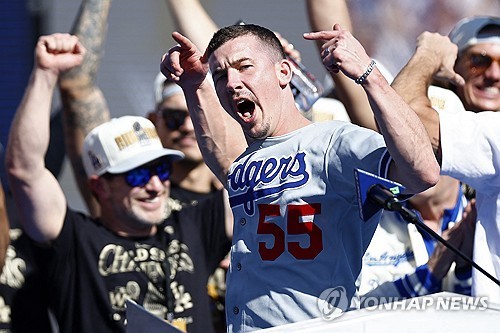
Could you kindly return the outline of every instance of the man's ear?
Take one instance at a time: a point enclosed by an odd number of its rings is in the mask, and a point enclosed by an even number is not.
[[[108,197],[110,193],[110,188],[108,182],[102,177],[97,176],[93,175],[88,181],[89,181],[90,190],[98,199],[100,201],[104,198]]]
[[[285,59],[282,59],[277,65],[278,77],[280,85],[283,88],[290,83],[293,74],[292,67],[289,61]]]
[[[149,119],[153,124],[156,124],[156,121],[158,116],[157,112],[153,111],[151,111],[147,113],[145,117]]]

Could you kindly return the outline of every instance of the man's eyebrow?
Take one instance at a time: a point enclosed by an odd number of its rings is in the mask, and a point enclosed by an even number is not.
[[[253,59],[249,57],[243,57],[229,62],[230,67],[231,66],[234,66],[241,63],[245,61],[250,61]],[[215,76],[219,75],[222,73],[227,72],[227,68],[223,68],[219,65],[213,72],[212,70],[212,75]]]
[[[220,67],[218,67],[214,70],[212,72],[212,76],[215,77],[216,77],[227,71],[227,69],[224,69],[219,66]]]
[[[249,57],[244,57],[237,59],[229,63],[232,65],[237,64],[238,64],[245,61],[248,61],[253,60]]]

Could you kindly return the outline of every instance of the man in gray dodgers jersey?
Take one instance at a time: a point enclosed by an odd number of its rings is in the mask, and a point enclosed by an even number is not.
[[[161,65],[161,70],[167,78],[178,83],[183,88],[204,158],[212,170],[227,187],[234,216],[234,232],[226,303],[228,332],[242,332],[284,324],[322,316],[317,304],[321,292],[329,288],[343,287],[349,300],[355,294],[355,282],[361,267],[361,258],[373,234],[380,214],[376,215],[366,223],[360,220],[356,200],[354,168],[359,168],[403,183],[411,194],[432,187],[438,180],[439,168],[433,154],[427,134],[413,111],[389,85],[356,39],[337,24],[332,30],[305,34],[305,38],[312,40],[326,40],[322,54],[323,62],[330,71],[341,72],[362,85],[370,99],[383,136],[345,122],[312,123],[302,116],[296,106],[289,84],[292,72],[278,39],[270,30],[251,24],[221,28],[213,37],[204,55],[185,37],[175,32],[171,35],[179,44],[168,51]],[[232,134],[242,129],[249,143],[236,141]],[[206,76],[209,67],[214,80],[216,95]]]

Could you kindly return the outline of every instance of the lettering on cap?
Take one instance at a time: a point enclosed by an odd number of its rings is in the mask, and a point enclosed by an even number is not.
[[[158,135],[154,128],[143,128],[140,123],[136,122],[133,125],[133,130],[129,131],[118,136],[114,139],[117,145],[119,150],[122,150],[138,142],[143,146],[150,145],[152,140],[158,139]]]

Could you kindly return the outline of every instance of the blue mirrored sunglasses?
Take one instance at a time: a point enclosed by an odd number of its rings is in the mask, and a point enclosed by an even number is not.
[[[185,123],[186,119],[189,115],[188,111],[187,110],[168,108],[164,108],[160,110],[160,112],[165,121],[166,126],[169,130],[174,131],[179,129]]]
[[[171,163],[168,161],[163,161],[153,164],[143,165],[124,173],[125,179],[128,185],[132,187],[142,187],[146,185],[154,175],[157,175],[159,179],[163,182],[169,179],[171,172]]]

